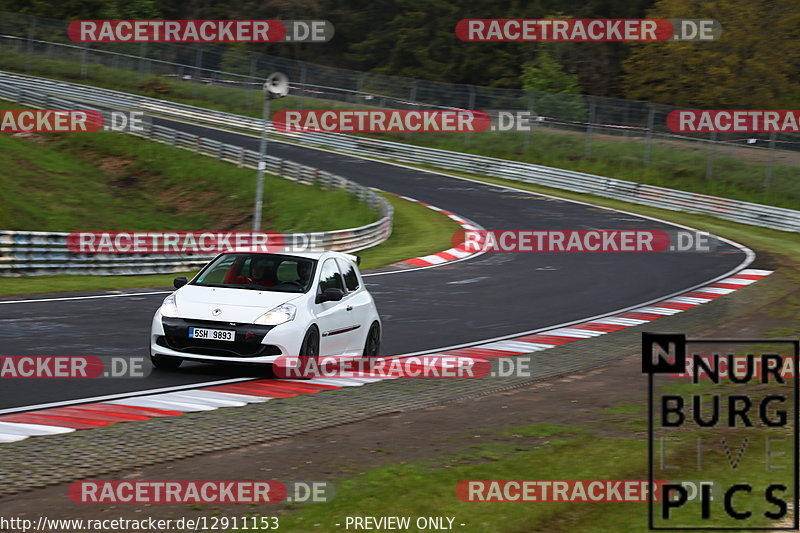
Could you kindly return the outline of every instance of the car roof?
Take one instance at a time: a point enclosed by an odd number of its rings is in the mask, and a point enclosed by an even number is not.
[[[260,249],[244,248],[238,248],[225,251],[224,253],[244,253],[270,255],[279,255],[292,256],[310,259],[319,260],[325,256],[331,256],[346,259],[356,264],[356,256],[348,253],[327,250],[323,251],[292,252],[276,251],[264,251]]]

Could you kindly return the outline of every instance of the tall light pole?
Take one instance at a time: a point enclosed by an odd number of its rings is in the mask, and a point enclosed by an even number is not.
[[[263,202],[263,191],[264,171],[266,167],[267,135],[267,131],[270,114],[270,103],[272,99],[287,96],[289,89],[289,83],[288,78],[284,73],[276,72],[268,76],[263,86],[264,99],[263,110],[263,123],[260,141],[259,156],[254,214],[253,229],[254,232],[260,231]]]

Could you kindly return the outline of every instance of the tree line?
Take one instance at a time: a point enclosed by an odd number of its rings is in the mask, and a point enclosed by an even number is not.
[[[485,0],[479,3],[467,0],[13,0],[0,0],[0,10],[58,19],[325,19],[333,22],[337,33],[330,43],[229,45],[233,47],[321,64],[376,73],[455,83],[637,99],[675,105],[711,108],[782,108],[794,106],[800,93],[800,1],[787,0],[597,0],[590,2],[574,0]],[[723,25],[722,38],[715,42],[600,43],[464,42],[455,37],[454,26],[462,18],[714,18]]]

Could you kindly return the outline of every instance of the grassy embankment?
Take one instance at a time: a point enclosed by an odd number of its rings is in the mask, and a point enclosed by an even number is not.
[[[186,151],[120,134],[97,133],[82,135],[18,137],[0,134],[0,151],[6,163],[0,177],[0,228],[7,230],[67,231],[160,230],[250,230],[255,183],[253,171]],[[376,220],[378,214],[342,190],[324,190],[267,175],[262,227],[267,231],[290,232],[321,231],[359,226]],[[371,268],[412,257],[438,252],[449,247],[451,236],[459,227],[451,220],[422,206],[386,195],[395,208],[394,233],[386,243],[363,252],[364,268]],[[170,285],[173,275],[131,276],[108,276],[55,275],[20,278],[0,278],[0,293],[4,294],[162,286]]]

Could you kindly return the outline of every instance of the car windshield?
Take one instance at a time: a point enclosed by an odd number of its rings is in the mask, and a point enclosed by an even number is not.
[[[297,293],[307,292],[311,287],[317,260],[288,255],[248,253],[230,253],[219,256],[200,272],[192,285]]]

